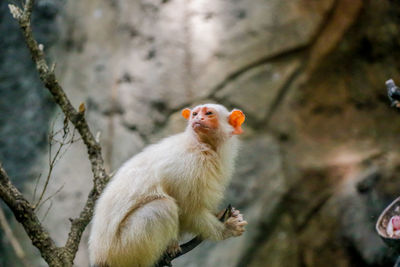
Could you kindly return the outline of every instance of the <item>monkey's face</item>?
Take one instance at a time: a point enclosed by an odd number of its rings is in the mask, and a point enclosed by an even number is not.
[[[235,109],[230,112],[223,106],[214,104],[206,104],[195,107],[193,110],[186,108],[182,111],[182,116],[189,121],[189,127],[197,136],[200,141],[215,145],[219,142],[234,135],[241,134],[242,132],[241,125],[244,121],[245,117],[242,111]]]
[[[193,130],[199,135],[206,135],[211,136],[215,134],[219,127],[219,120],[217,112],[215,109],[208,107],[198,107],[192,111],[190,117],[189,122]]]

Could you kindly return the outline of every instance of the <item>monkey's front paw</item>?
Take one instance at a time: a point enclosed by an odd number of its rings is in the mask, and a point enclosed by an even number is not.
[[[242,235],[245,230],[244,226],[248,224],[243,218],[243,215],[239,213],[241,212],[239,210],[233,209],[232,212],[232,216],[228,218],[224,224],[225,224],[226,233],[225,234],[226,238],[230,237],[234,237]]]
[[[173,257],[177,255],[178,253],[182,252],[180,245],[179,247],[179,242],[177,241],[172,241],[168,247],[167,248],[166,252],[169,256]]]

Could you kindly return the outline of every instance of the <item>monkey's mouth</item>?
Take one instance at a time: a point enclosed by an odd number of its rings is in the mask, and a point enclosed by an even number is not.
[[[204,124],[200,122],[193,122],[192,126],[195,130],[200,128],[205,129],[209,129],[209,127]]]

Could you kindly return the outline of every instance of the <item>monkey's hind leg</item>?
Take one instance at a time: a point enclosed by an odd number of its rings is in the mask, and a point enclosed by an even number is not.
[[[126,266],[133,267],[145,267],[152,266],[162,255],[170,243],[178,238],[179,230],[178,208],[174,200],[166,196],[151,201],[141,206],[128,214],[121,223],[118,233],[118,237],[117,245],[109,257],[110,266],[117,266],[122,267]]]

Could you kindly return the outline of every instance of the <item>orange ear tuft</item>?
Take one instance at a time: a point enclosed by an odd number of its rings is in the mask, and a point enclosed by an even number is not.
[[[241,126],[245,120],[245,116],[243,112],[240,110],[234,109],[229,116],[229,123],[234,129],[233,134],[239,134],[243,133],[243,130],[241,128]]]
[[[181,113],[184,118],[188,120],[190,116],[191,112],[191,110],[187,108],[186,108],[184,109],[183,109]]]

